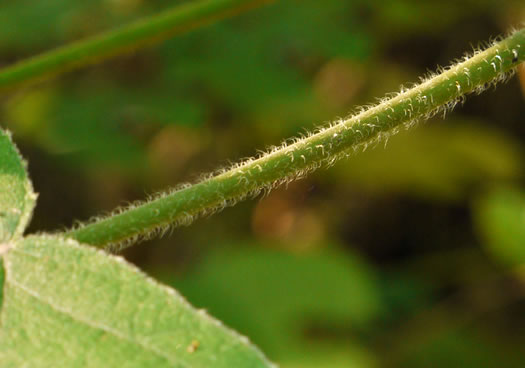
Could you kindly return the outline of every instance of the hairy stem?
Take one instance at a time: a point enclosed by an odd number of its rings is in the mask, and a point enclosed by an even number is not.
[[[235,15],[241,12],[275,0],[197,0],[176,7],[159,14],[109,32],[53,50],[0,70],[0,92],[5,90],[32,82],[55,76],[79,67],[96,63],[168,38],[176,34],[183,33],[218,20]]]
[[[103,247],[113,244],[124,246],[139,237],[147,237],[172,225],[188,224],[196,217],[233,205],[239,200],[298,178],[321,166],[327,166],[359,149],[378,141],[384,140],[404,127],[408,128],[419,120],[427,119],[437,113],[449,111],[469,93],[482,91],[491,85],[507,79],[515,67],[525,59],[525,29],[521,29],[483,51],[479,51],[446,69],[441,70],[441,74],[428,77],[420,84],[382,100],[376,105],[353,116],[336,122],[302,138],[290,141],[256,158],[246,160],[228,169],[214,174],[194,185],[162,194],[148,202],[120,210],[112,215],[78,227],[65,234],[81,242]]]

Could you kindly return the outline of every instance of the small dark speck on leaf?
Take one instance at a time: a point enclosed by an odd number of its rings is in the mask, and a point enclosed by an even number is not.
[[[187,347],[187,351],[188,353],[192,353],[196,351],[199,347],[200,346],[200,342],[197,340],[193,340],[189,346]]]

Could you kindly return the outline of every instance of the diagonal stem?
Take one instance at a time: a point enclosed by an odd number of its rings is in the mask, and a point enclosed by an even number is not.
[[[119,210],[115,214],[78,227],[67,232],[66,236],[74,238],[81,242],[103,247],[113,244],[127,245],[138,237],[148,237],[173,225],[188,224],[197,217],[217,211],[247,197],[256,195],[263,190],[268,190],[278,185],[302,177],[317,168],[330,165],[337,160],[378,141],[384,141],[401,129],[413,126],[415,122],[429,118],[437,113],[449,111],[468,94],[474,92],[480,93],[491,85],[508,79],[515,67],[525,60],[525,29],[521,29],[483,51],[479,51],[415,86],[383,100],[375,106],[358,114],[334,123],[304,138],[294,140],[293,144],[285,144],[255,158],[249,159],[221,172],[216,173],[194,185],[162,194],[150,201]]]
[[[237,14],[275,0],[197,0],[176,7],[154,16],[136,22],[118,29],[84,40],[67,45],[20,62],[0,70],[0,92],[36,81],[52,77],[83,66],[100,62],[115,56],[138,49],[145,46],[171,37]]]

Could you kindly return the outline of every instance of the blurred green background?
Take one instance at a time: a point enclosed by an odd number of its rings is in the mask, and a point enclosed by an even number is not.
[[[372,149],[259,199],[247,201],[163,237],[128,248],[122,255],[153,276],[178,289],[192,302],[246,335],[283,367],[525,367],[525,121],[525,70],[507,84],[473,97],[444,120],[437,118]],[[524,22],[525,6],[522,0],[399,0],[395,1],[325,0],[279,0],[273,4],[117,59],[0,97],[0,124],[10,129],[28,162],[35,189],[40,195],[30,231],[54,231],[182,182],[193,182],[203,174],[343,115],[386,94],[471,50],[473,46]],[[166,9],[183,1],[137,0],[0,0],[0,67],[38,53]]]

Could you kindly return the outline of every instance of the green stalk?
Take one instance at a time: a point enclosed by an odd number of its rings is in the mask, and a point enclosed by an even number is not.
[[[240,200],[276,186],[304,176],[316,168],[333,164],[337,160],[378,141],[384,141],[401,129],[413,126],[415,122],[429,118],[437,113],[449,111],[469,93],[475,92],[479,93],[495,83],[508,79],[517,65],[525,60],[525,29],[521,29],[486,50],[477,52],[463,61],[443,70],[441,74],[429,77],[420,84],[389,97],[369,109],[320,129],[304,138],[294,140],[292,144],[286,143],[256,158],[249,159],[221,172],[213,174],[199,183],[160,195],[148,202],[120,210],[115,214],[78,227],[65,234],[81,242],[103,247],[113,244],[124,246],[139,237],[148,237],[173,225],[189,224],[196,217],[211,213],[234,204]]]
[[[107,59],[145,46],[214,22],[221,19],[232,16],[255,7],[275,0],[197,0],[176,7],[159,14],[91,38],[70,44],[42,54],[0,70],[0,91],[52,77],[83,66],[100,62]]]

